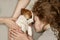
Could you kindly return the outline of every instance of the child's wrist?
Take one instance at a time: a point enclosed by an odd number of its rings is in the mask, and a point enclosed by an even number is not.
[[[5,23],[5,19],[4,18],[0,18],[0,23]]]

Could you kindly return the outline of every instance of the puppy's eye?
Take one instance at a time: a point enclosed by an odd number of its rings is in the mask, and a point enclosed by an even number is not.
[[[28,18],[27,20],[29,20]]]

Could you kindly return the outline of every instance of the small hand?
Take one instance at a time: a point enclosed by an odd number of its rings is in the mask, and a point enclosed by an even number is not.
[[[14,21],[9,19],[5,19],[5,21],[4,19],[5,23],[8,27],[9,28],[15,29],[20,28]]]
[[[18,18],[7,18],[15,22],[17,19]]]
[[[29,40],[29,39],[26,34],[22,32],[19,30],[20,31],[16,30],[11,30],[10,33],[12,35],[9,35],[11,40],[12,40],[12,38],[15,40]]]

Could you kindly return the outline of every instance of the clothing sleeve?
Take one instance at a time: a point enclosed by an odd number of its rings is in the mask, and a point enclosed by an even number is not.
[[[57,39],[52,30],[48,30],[44,32],[38,39],[39,40],[57,40]]]

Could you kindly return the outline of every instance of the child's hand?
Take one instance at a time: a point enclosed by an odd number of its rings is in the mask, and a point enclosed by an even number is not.
[[[17,40],[29,40],[29,39],[26,34],[16,30],[11,30],[10,33],[12,35],[8,35],[10,36],[10,39]]]
[[[18,18],[8,18],[11,20],[15,22],[17,19]]]
[[[6,18],[5,23],[8,27],[8,28],[17,29],[15,28],[20,28],[15,22],[9,19],[7,19]]]

